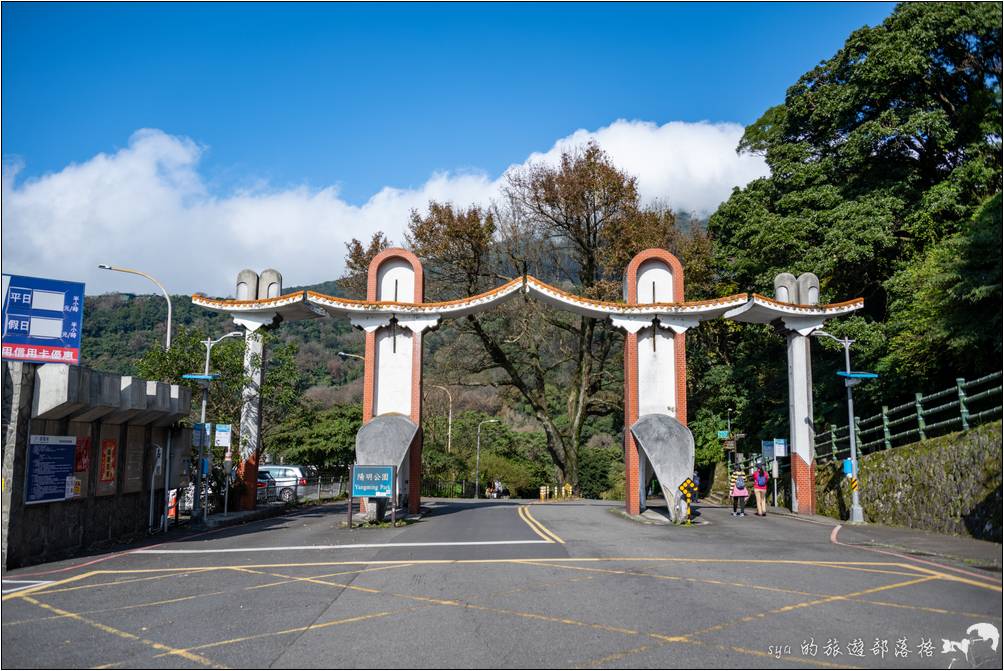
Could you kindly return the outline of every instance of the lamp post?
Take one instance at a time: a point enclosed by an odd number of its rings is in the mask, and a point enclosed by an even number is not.
[[[448,395],[448,425],[447,448],[447,452],[451,453],[452,437],[452,396],[448,389],[444,386],[438,385],[430,385],[434,388],[443,390]]]
[[[479,499],[480,482],[479,478],[480,456],[481,426],[487,423],[497,423],[501,420],[493,419],[485,420],[479,423],[478,427],[477,436],[476,461],[476,477],[475,498]]]
[[[812,333],[813,336],[830,338],[843,346],[845,357],[845,371],[838,371],[838,375],[845,378],[845,384],[847,391],[847,401],[849,422],[848,427],[852,471],[851,475],[854,480],[858,479],[857,451],[852,388],[864,378],[874,378],[878,375],[874,373],[854,372],[851,368],[849,349],[854,340],[847,338],[838,338],[824,331],[818,330]],[[858,524],[864,523],[863,510],[860,504],[859,495],[857,488],[852,487],[852,504],[850,514],[850,522]]]
[[[731,428],[731,413],[733,410],[730,406],[727,410],[727,425],[728,437],[730,441],[732,439]],[[736,462],[736,451],[734,448],[731,452],[731,458],[733,469]]]
[[[214,346],[226,338],[235,337],[243,337],[243,331],[234,331],[214,339],[208,338],[201,342],[206,348],[206,354],[203,374],[187,374],[182,377],[186,379],[192,379],[200,381],[202,388],[201,421],[203,434],[200,438],[199,444],[198,467],[196,471],[196,500],[193,504],[195,517],[201,516],[204,522],[206,515],[206,501],[208,490],[203,493],[202,479],[203,464],[205,445],[208,434],[205,430],[209,387],[211,380],[218,376],[209,373],[211,351]]]
[[[160,288],[167,302],[168,313],[167,318],[166,342],[165,349],[168,350],[171,348],[172,322],[172,305],[170,297],[166,289],[160,282],[150,275],[142,271],[104,264],[99,264],[97,268],[108,270],[133,274],[142,276],[151,281]]]

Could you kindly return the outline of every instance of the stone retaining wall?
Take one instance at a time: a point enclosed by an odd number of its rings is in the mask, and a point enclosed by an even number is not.
[[[865,455],[859,462],[860,497],[866,521],[913,528],[998,542],[1002,541],[1002,424],[999,420],[970,430]],[[841,519],[848,519],[851,497],[848,479],[843,475],[840,462],[817,465],[817,513]]]

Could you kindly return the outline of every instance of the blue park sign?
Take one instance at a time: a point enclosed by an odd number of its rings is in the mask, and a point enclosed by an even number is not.
[[[84,283],[4,274],[2,278],[3,303],[2,308],[2,355],[4,359],[43,363],[79,364],[84,308]]]
[[[354,465],[352,469],[352,497],[392,498],[394,485],[394,466],[366,466]]]

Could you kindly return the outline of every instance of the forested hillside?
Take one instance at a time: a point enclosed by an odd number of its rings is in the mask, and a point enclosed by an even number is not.
[[[772,174],[735,190],[707,222],[640,201],[633,176],[621,172],[595,144],[567,151],[558,166],[535,165],[509,174],[497,203],[433,203],[410,217],[404,239],[355,241],[347,251],[347,275],[308,289],[361,298],[361,277],[371,257],[390,244],[407,246],[422,259],[427,275],[426,300],[443,300],[485,291],[525,272],[582,295],[619,301],[622,271],[633,254],[652,245],[667,248],[684,262],[688,301],[747,291],[771,295],[775,273],[814,272],[820,277],[823,303],[865,297],[865,310],[827,325],[831,333],[854,337],[854,368],[877,371],[882,376],[856,393],[861,416],[917,390],[934,390],[1001,367],[1001,8],[999,4],[902,4],[882,25],[855,31],[839,52],[794,82],[781,102],[748,127],[737,151],[762,154]],[[566,314],[518,298],[497,310],[444,324],[425,339],[425,462],[429,478],[470,478],[476,424],[490,415],[503,421],[485,426],[483,472],[527,492],[543,482],[570,481],[588,496],[618,495],[622,415],[622,335],[608,323]],[[338,350],[361,353],[363,337],[343,320],[318,319],[283,325],[271,334],[276,371],[265,447],[288,458],[335,466],[351,458],[352,438],[359,421],[361,361],[336,357]],[[688,402],[700,463],[710,463],[722,457],[715,433],[727,416],[750,440],[787,435],[787,385],[784,340],[770,327],[715,321],[687,332]],[[103,370],[175,377],[203,360],[198,339],[233,330],[226,318],[192,306],[187,296],[174,299],[177,351],[168,356],[160,351],[166,314],[162,297],[114,294],[87,298],[84,363]],[[816,421],[845,423],[844,390],[833,373],[842,366],[842,353],[819,341],[812,354]],[[225,400],[239,388],[239,342],[227,341],[214,349],[214,366],[231,371],[214,395],[218,420],[235,419],[236,405]],[[447,386],[454,397],[453,449],[446,450],[446,394],[434,385]]]

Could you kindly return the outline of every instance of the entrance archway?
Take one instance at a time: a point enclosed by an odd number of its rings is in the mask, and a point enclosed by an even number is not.
[[[281,296],[281,275],[269,270],[267,294],[244,300],[218,300],[195,294],[193,304],[227,313],[246,330],[248,349],[261,353],[259,329],[282,322],[325,316],[342,316],[366,333],[363,406],[364,427],[385,417],[404,418],[415,427],[409,438],[395,418],[395,435],[405,436],[397,452],[402,491],[408,491],[409,510],[417,513],[420,501],[421,462],[422,334],[445,320],[483,311],[521,294],[584,316],[606,319],[625,332],[624,361],[624,455],[626,478],[626,512],[637,516],[645,504],[644,487],[653,470],[665,492],[675,492],[680,472],[689,475],[693,468],[693,441],[687,426],[685,332],[705,320],[722,318],[751,323],[776,323],[787,333],[793,484],[797,513],[814,513],[811,391],[808,336],[828,319],[862,308],[863,298],[831,305],[814,305],[819,283],[810,273],[797,279],[786,274],[778,276],[775,299],[743,293],[711,300],[685,301],[683,264],[665,249],[647,249],[634,257],[624,272],[623,303],[593,300],[567,293],[526,274],[489,291],[453,301],[424,302],[424,274],[420,260],[408,250],[390,247],[376,256],[368,267],[367,300],[344,299],[306,290]],[[260,398],[257,389],[262,373],[244,358],[250,383],[245,391],[241,425],[242,475],[252,481],[256,474],[255,454],[258,444]],[[245,296],[256,295],[247,288],[253,271],[243,270],[237,278]],[[367,463],[367,449],[357,442],[357,460]],[[689,460],[684,442],[690,440]]]

